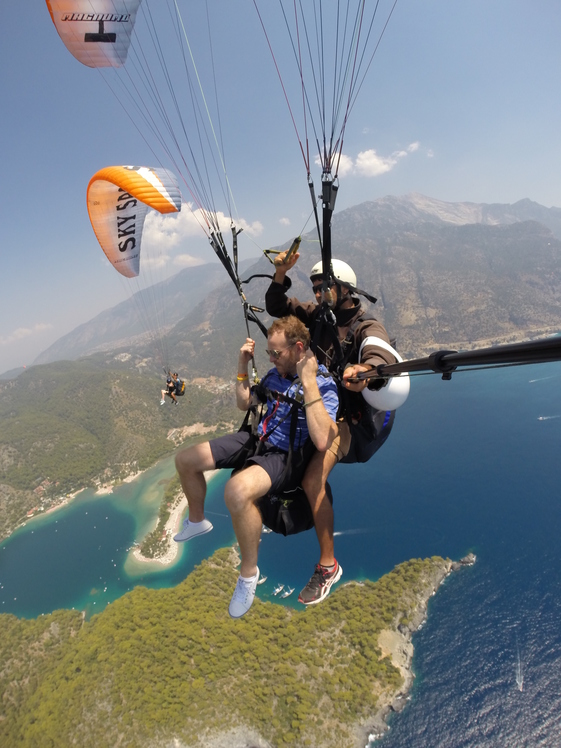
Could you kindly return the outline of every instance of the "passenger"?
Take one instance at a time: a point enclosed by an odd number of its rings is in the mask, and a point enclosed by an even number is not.
[[[340,378],[340,410],[338,416],[338,434],[327,451],[315,453],[301,482],[311,507],[320,549],[320,559],[309,582],[300,592],[299,601],[307,605],[321,602],[328,594],[333,583],[341,578],[342,570],[334,555],[334,513],[325,488],[329,474],[338,461],[348,462],[365,461],[384,443],[391,429],[394,413],[374,410],[368,406],[361,393],[367,386],[367,381],[353,381],[359,372],[369,371],[380,364],[395,363],[396,359],[388,350],[366,339],[378,338],[383,344],[389,344],[389,338],[384,326],[365,311],[357,296],[357,281],[355,273],[347,263],[337,260],[332,260],[333,280],[330,289],[336,325],[323,324],[318,331],[323,285],[322,264],[318,263],[312,268],[310,279],[317,302],[301,302],[297,299],[286,297],[292,281],[285,275],[298,261],[299,253],[294,253],[286,263],[286,251],[275,257],[275,274],[266,294],[266,310],[272,316],[279,318],[292,313],[308,327],[317,350],[318,361]],[[375,379],[368,385],[376,388],[383,384],[383,380]]]
[[[268,331],[268,355],[274,366],[263,379],[273,397],[267,401],[267,413],[259,422],[257,449],[252,434],[242,431],[199,444],[179,452],[176,457],[176,466],[189,508],[189,516],[184,522],[183,529],[173,539],[180,543],[212,530],[212,525],[204,516],[206,485],[204,471],[220,468],[234,468],[235,472],[225,486],[224,497],[231,516],[241,555],[240,575],[229,608],[230,616],[236,618],[245,614],[252,605],[259,576],[257,564],[262,518],[256,502],[271,492],[299,485],[307,463],[307,451],[303,448],[310,438],[320,454],[328,449],[337,433],[335,419],[338,407],[337,386],[324,367],[318,367],[316,359],[309,349],[310,337],[305,325],[293,316],[275,321]],[[240,350],[236,391],[237,407],[247,412],[252,405],[253,396],[249,385],[248,366],[254,355],[255,343],[248,337]]]

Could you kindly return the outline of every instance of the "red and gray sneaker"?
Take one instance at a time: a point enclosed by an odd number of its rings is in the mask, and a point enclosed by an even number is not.
[[[299,602],[308,605],[315,604],[320,602],[327,597],[333,584],[337,582],[341,578],[343,571],[341,567],[335,559],[335,563],[333,567],[325,567],[319,564],[316,565],[314,573],[309,581],[300,593],[298,598]]]

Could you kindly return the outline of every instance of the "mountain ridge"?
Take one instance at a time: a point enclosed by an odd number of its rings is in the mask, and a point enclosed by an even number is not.
[[[502,340],[514,336],[546,334],[557,324],[559,317],[551,314],[551,306],[559,301],[552,287],[559,279],[556,269],[561,237],[561,209],[545,207],[526,198],[513,204],[460,202],[452,203],[414,193],[404,196],[388,196],[359,204],[335,214],[333,218],[333,255],[350,263],[359,277],[359,285],[380,298],[375,310],[404,346],[403,352],[410,356],[423,355],[431,348],[447,345],[452,341],[468,345],[477,340]],[[223,327],[214,318],[225,308],[237,320],[241,319],[238,297],[220,265],[206,265],[185,270],[169,280],[167,328],[177,366],[184,365],[194,352],[194,342],[178,339],[179,331],[191,327],[199,328],[200,335],[194,337],[204,350],[208,345],[209,331]],[[435,294],[427,285],[427,278],[432,275],[434,289],[453,279],[452,286],[464,301],[469,289],[460,276],[469,267],[468,278],[476,277],[485,287],[478,297],[488,299],[494,295],[483,278],[494,265],[507,273],[510,280],[509,293],[516,294],[522,288],[522,296],[527,297],[529,275],[536,289],[540,287],[537,271],[544,272],[551,280],[539,289],[545,292],[547,309],[540,324],[541,303],[537,304],[536,313],[516,322],[512,311],[505,308],[506,289],[500,301],[500,324],[495,335],[488,329],[482,335],[476,334],[473,324],[459,324],[440,339],[441,325],[420,324],[421,317],[432,321],[439,303],[446,304],[445,315],[454,304],[449,294]],[[122,349],[144,349],[147,356],[146,335],[133,330],[130,307],[117,330],[106,331],[106,327],[116,319],[122,319],[124,303],[105,312],[61,338],[36,358],[35,364]],[[296,295],[303,299],[311,297],[305,270],[319,259],[317,240],[313,230],[302,238],[300,262],[292,273]],[[519,255],[521,242],[527,242],[539,255],[540,268],[533,268],[531,256],[524,263],[519,256],[516,265],[521,274],[516,281],[504,260],[513,249]],[[272,266],[263,258],[242,262],[241,274],[272,273]],[[255,280],[246,292],[252,303],[262,306],[267,283]],[[405,277],[417,287],[414,300]],[[465,313],[474,305],[461,303]],[[177,344],[185,355],[175,356]],[[423,267],[424,279],[419,276],[418,267]],[[501,261],[492,262],[490,252]],[[533,229],[522,224],[533,221]],[[546,259],[548,245],[553,248]],[[481,230],[471,229],[467,226],[479,226]],[[209,369],[204,365],[199,374]]]
[[[189,312],[204,296],[224,282],[223,267],[217,261],[185,269],[153,287],[141,290],[122,302],[100,313],[87,322],[80,325],[57,340],[34,359],[33,365],[49,363],[59,360],[75,360],[84,356],[131,346],[140,346],[151,342],[151,338],[156,336],[156,331],[148,327],[145,321],[153,317],[162,319],[162,331],[166,332]],[[240,267],[248,264],[247,259]]]

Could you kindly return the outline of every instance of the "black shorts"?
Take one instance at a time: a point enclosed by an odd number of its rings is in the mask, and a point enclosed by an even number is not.
[[[230,468],[238,470],[249,464],[258,464],[269,476],[272,484],[271,491],[277,492],[289,487],[296,487],[301,481],[309,455],[305,455],[299,450],[295,450],[292,457],[292,464],[289,476],[283,480],[288,456],[287,452],[281,450],[264,442],[261,446],[257,455],[250,455],[251,435],[247,432],[241,431],[233,434],[229,434],[209,441],[211,452],[217,469]]]

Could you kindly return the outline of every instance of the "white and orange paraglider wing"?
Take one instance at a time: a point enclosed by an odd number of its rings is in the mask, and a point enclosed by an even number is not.
[[[94,175],[90,181],[87,192],[87,203],[90,220],[97,238],[107,258],[122,275],[128,278],[138,276],[140,269],[140,253],[143,227],[147,211],[151,208],[163,213],[179,212],[181,208],[181,196],[177,181],[172,173],[164,169],[154,169],[146,167],[114,166],[103,168]]]
[[[93,67],[121,67],[126,60],[138,8],[142,0],[45,0],[52,20],[64,44],[74,57],[86,66]]]

